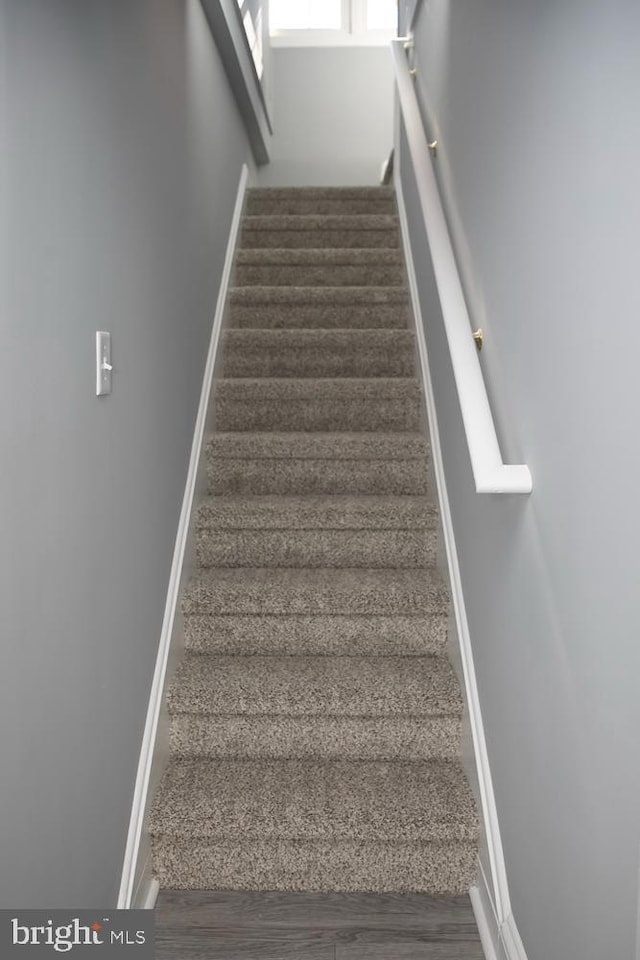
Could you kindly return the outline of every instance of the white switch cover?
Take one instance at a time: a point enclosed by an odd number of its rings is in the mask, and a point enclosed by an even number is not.
[[[111,333],[102,331],[96,331],[96,396],[111,394],[112,384],[111,343]]]

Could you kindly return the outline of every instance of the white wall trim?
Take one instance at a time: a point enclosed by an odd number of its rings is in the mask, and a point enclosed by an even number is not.
[[[147,889],[146,897],[140,905],[142,909],[154,909],[160,889],[159,882],[157,879],[153,878]]]
[[[486,960],[508,960],[500,936],[500,927],[495,913],[490,886],[487,880],[481,861],[479,859],[478,870],[478,883],[470,888],[469,894],[484,953]]]
[[[432,455],[444,536],[454,612],[459,640],[464,682],[479,786],[481,811],[491,867],[492,899],[500,924],[511,914],[509,893],[497,812],[484,731],[470,635],[443,462],[436,406],[432,383],[415,267],[412,256],[409,228],[400,175],[399,139],[396,135],[395,182],[410,294],[415,322],[418,351],[429,425]]]
[[[139,883],[136,891],[136,879],[140,874],[138,862],[145,831],[150,780],[156,754],[159,722],[164,701],[165,687],[179,599],[182,572],[187,549],[191,517],[198,477],[215,363],[242,216],[249,171],[246,163],[242,168],[230,230],[213,323],[191,449],[190,459],[175,543],[158,650],[140,753],[117,906],[121,909],[131,909],[134,899],[149,903],[153,897],[153,881]]]
[[[159,883],[153,876],[152,860],[150,844],[145,844],[140,846],[137,868],[135,872],[135,885],[130,905],[131,909],[154,909],[159,891]],[[144,856],[144,864],[139,863]]]
[[[141,893],[140,898],[135,901],[132,905],[133,908],[153,910],[155,907],[160,888],[158,879],[152,878]]]
[[[512,913],[509,915],[501,926],[498,922],[492,899],[491,890],[481,863],[479,863],[478,881],[477,885],[472,887],[469,892],[473,910],[486,960],[528,960]]]
[[[526,952],[519,933],[513,914],[510,914],[504,922],[501,928],[501,936],[505,953],[507,960],[527,960]]]

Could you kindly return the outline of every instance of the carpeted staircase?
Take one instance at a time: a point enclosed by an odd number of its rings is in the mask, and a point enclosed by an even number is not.
[[[206,449],[209,490],[197,512],[197,571],[182,597],[187,650],[168,691],[172,754],[150,816],[155,873],[164,888],[215,889],[463,892],[473,883],[479,827],[473,799],[458,759],[462,710],[461,691],[445,653],[449,598],[435,567],[437,511],[428,488],[428,448],[393,191],[387,188],[331,189],[251,190],[236,265],[236,286],[230,293],[221,375],[214,384],[215,431]]]

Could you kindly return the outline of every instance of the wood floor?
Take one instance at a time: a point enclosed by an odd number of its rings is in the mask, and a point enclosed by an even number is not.
[[[484,960],[469,897],[431,897],[422,895],[322,894],[166,891],[160,893],[156,909],[156,960]]]

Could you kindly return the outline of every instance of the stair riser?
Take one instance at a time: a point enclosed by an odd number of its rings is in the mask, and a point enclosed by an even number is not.
[[[371,198],[332,198],[290,197],[278,199],[255,197],[250,197],[247,204],[247,215],[254,216],[297,215],[396,215],[394,199],[388,198],[377,199]]]
[[[222,431],[321,431],[325,432],[344,431],[418,431],[420,424],[420,406],[418,400],[387,398],[375,399],[325,398],[316,399],[302,398],[289,401],[283,399],[273,400],[258,397],[254,400],[234,400],[218,395],[216,399],[216,428]]]
[[[321,494],[405,495],[428,495],[428,486],[425,462],[417,460],[290,460],[214,459],[207,462],[208,492],[213,495],[244,494],[254,495]]]
[[[232,336],[228,336],[224,357],[224,376],[247,378],[270,377],[330,377],[368,378],[373,377],[411,377],[415,372],[415,352],[413,344],[409,337],[402,336],[403,342],[386,344],[375,350],[365,347],[360,343],[328,344],[324,346],[319,342],[308,344],[290,345],[280,342],[270,348],[265,343],[252,344],[247,337],[236,342]]]
[[[354,591],[347,595],[304,591],[297,593],[273,590],[250,593],[240,584],[237,588],[224,584],[216,583],[208,587],[195,584],[183,599],[182,610],[186,615],[227,616],[241,613],[247,616],[376,616],[392,617],[398,615],[424,617],[432,615],[443,616],[447,608],[446,599],[441,595],[428,596],[399,592],[387,594],[366,592],[359,593]]]
[[[247,249],[262,249],[266,248],[287,249],[325,249],[329,248],[352,249],[393,249],[399,247],[399,236],[397,228],[383,229],[343,229],[331,230],[313,229],[299,230],[277,229],[263,229],[255,230],[245,226],[242,235],[242,248]]]
[[[332,567],[343,568],[356,567],[376,569],[389,568],[427,567],[435,564],[436,550],[436,532],[388,531],[239,531],[235,532],[200,529],[197,533],[197,562],[204,567]]]
[[[293,286],[297,287],[310,286],[316,287],[323,286],[333,287],[346,286],[364,287],[369,286],[401,286],[405,282],[401,266],[384,264],[376,265],[334,265],[330,264],[324,265],[239,264],[236,270],[235,284],[239,286]]]
[[[175,839],[163,835],[152,837],[154,870],[161,887],[177,889],[228,889],[312,891],[426,892],[432,894],[466,894],[475,880],[477,849],[476,843],[445,843],[379,844],[363,842],[320,843],[296,840],[231,842],[225,840]]]
[[[454,717],[419,719],[310,718],[303,720],[292,717],[224,717],[175,714],[170,718],[170,747],[172,755],[182,757],[244,758],[253,759],[390,760],[457,760],[462,721]]]
[[[398,461],[417,460],[425,469],[430,450],[427,439],[417,433],[412,434],[398,433],[385,434],[340,432],[332,434],[312,433],[253,433],[214,433],[207,442],[206,453],[208,458],[284,460],[288,462],[307,459],[318,461],[337,461],[348,460],[371,461]]]
[[[270,303],[250,305],[232,302],[229,309],[229,323],[231,328],[274,329],[405,329],[408,325],[408,307],[404,305],[367,304],[351,305],[324,303],[320,304]]]
[[[276,616],[266,618],[247,616],[225,616],[211,617],[194,615],[184,617],[184,636],[186,648],[195,653],[218,655],[260,655],[287,656],[291,655],[344,656],[403,656],[442,655],[446,652],[448,619],[446,615],[426,618],[398,616],[392,619],[384,617]]]
[[[408,531],[414,533],[437,530],[437,510],[426,497],[356,497],[344,496],[308,497],[268,497],[203,497],[196,512],[196,529],[234,532],[245,531],[318,531],[322,532],[343,531],[353,532]]]

